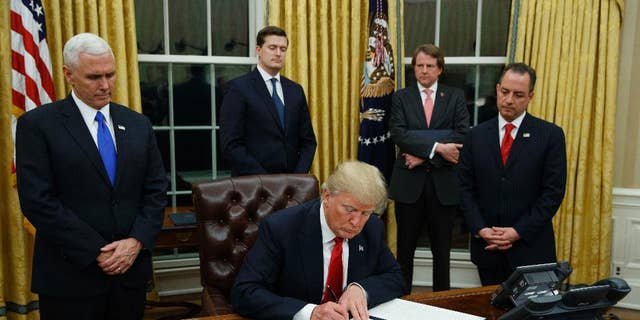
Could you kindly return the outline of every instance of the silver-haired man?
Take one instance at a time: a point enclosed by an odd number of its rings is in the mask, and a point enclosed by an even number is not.
[[[41,319],[141,319],[143,315],[146,284],[151,275],[151,250],[162,224],[167,184],[164,169],[150,122],[146,117],[110,100],[115,84],[115,61],[113,53],[106,41],[94,34],[84,33],[73,37],[64,45],[64,76],[73,89],[65,99],[39,107],[22,115],[18,120],[16,138],[16,157],[18,190],[21,207],[24,214],[37,230],[33,259],[32,290],[38,293]]]

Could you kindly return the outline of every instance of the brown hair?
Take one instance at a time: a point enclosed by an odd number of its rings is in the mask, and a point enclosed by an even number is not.
[[[288,39],[285,31],[282,29],[276,26],[269,26],[265,27],[259,31],[256,38],[256,42],[257,46],[261,46],[263,45],[265,41],[265,37],[268,36],[272,35],[279,36],[287,38],[287,42],[288,44]]]
[[[444,52],[438,47],[432,44],[423,44],[416,48],[412,58],[411,63],[415,68],[416,59],[417,55],[421,52],[432,57],[436,59],[438,67],[443,71],[445,67],[444,58]]]
[[[513,63],[506,65],[500,78],[500,83],[508,70],[521,75],[528,74],[530,78],[529,91],[533,93],[534,89],[536,80],[536,73],[534,69],[528,65],[524,63]]]

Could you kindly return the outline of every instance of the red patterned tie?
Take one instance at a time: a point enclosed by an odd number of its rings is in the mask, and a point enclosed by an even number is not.
[[[336,237],[334,239],[335,243],[332,251],[328,270],[328,274],[327,281],[324,292],[323,298],[321,304],[329,301],[333,301],[337,302],[340,297],[342,293],[343,277],[342,246],[343,238]]]
[[[424,110],[426,118],[427,125],[429,126],[433,111],[434,106],[433,102],[431,98],[432,90],[428,88],[423,91],[425,92],[427,97],[426,98],[424,102]]]
[[[510,150],[514,140],[511,134],[512,129],[516,127],[512,124],[508,122],[505,126],[505,133],[502,140],[501,149],[501,153],[503,165],[506,165]]]

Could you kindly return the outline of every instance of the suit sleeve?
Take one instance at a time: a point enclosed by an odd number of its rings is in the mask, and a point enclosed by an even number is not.
[[[548,145],[545,151],[544,162],[542,174],[542,181],[540,193],[536,201],[526,214],[522,214],[520,218],[513,227],[524,241],[531,241],[536,238],[538,231],[553,218],[561,204],[565,193],[567,171],[565,139],[564,134],[561,128],[554,125],[551,126],[551,134],[548,140]]]
[[[448,107],[452,106],[455,110],[453,116],[453,131],[446,137],[440,141],[437,142],[441,143],[454,143],[463,144],[465,137],[469,130],[470,124],[470,116],[466,107],[463,94],[460,90],[449,90],[451,93],[451,103]],[[450,163],[443,158],[438,153],[431,160],[431,162],[434,166],[439,167],[446,165],[450,165]]]
[[[482,216],[479,205],[477,201],[478,196],[475,173],[476,168],[474,167],[473,156],[474,145],[473,138],[473,132],[466,136],[463,149],[461,150],[460,157],[460,161],[458,166],[458,170],[460,189],[460,204],[465,216],[465,222],[469,230],[472,235],[477,235],[479,230],[487,226]]]
[[[307,173],[310,171],[312,162],[314,157],[317,145],[316,139],[311,122],[309,110],[305,94],[301,86],[298,85],[302,95],[302,99],[303,103],[300,108],[299,119],[298,118],[300,136],[299,139],[299,153],[298,162],[295,169],[295,173]]]
[[[167,181],[156,139],[150,122],[145,118],[148,129],[147,146],[147,163],[142,192],[142,207],[140,212],[136,217],[129,235],[142,243],[144,248],[151,250],[154,246],[156,237],[162,226],[164,216],[163,212],[167,202],[166,196],[167,188]]]
[[[245,135],[246,104],[245,95],[240,87],[242,85],[236,81],[230,81],[227,93],[225,94],[220,113],[220,124],[221,138],[223,153],[226,159],[235,166],[246,169],[245,171],[257,174],[264,174],[268,173],[262,166],[248,151],[246,146]]]
[[[268,220],[262,220],[259,230],[258,239],[248,253],[243,263],[230,294],[230,299],[233,310],[244,317],[255,318],[290,319],[308,303],[301,300],[289,297],[280,296],[274,292],[278,274],[280,273],[282,257],[281,255],[282,249],[275,239]]]
[[[410,125],[411,121],[407,112],[409,108],[416,107],[411,105],[414,101],[409,101],[409,96],[407,90],[412,90],[415,88],[408,88],[393,94],[390,118],[390,133],[394,142],[402,151],[419,157],[427,160],[435,143],[462,143],[465,135],[469,129],[469,115],[464,104],[464,100],[462,94],[457,90],[449,90],[451,97],[445,108],[453,108],[451,127],[435,129],[450,129],[453,131],[444,138],[436,139],[426,139],[413,134],[410,130],[429,129],[413,127]],[[437,155],[432,162],[437,165],[445,161],[441,157]]]
[[[380,227],[373,234],[376,240],[378,246],[381,250],[377,257],[376,267],[373,273],[369,276],[363,279],[356,281],[367,291],[368,297],[368,307],[370,308],[409,293],[409,291],[405,284],[400,267],[393,255],[386,244],[384,237],[384,228],[380,220]]]
[[[79,218],[75,212],[64,205],[57,196],[53,185],[56,178],[53,173],[49,148],[44,134],[37,122],[30,114],[26,114],[18,119],[16,135],[16,154],[17,188],[22,212],[37,230],[37,237],[41,238],[57,247],[61,248],[61,253],[67,260],[81,268],[85,267],[94,262],[100,251],[100,248],[108,243],[100,234]]]

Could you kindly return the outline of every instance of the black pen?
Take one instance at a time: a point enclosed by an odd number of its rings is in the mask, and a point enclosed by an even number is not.
[[[334,301],[332,302],[338,302],[338,299],[335,293],[330,286],[331,285],[327,285],[327,290],[328,290],[332,300]]]

